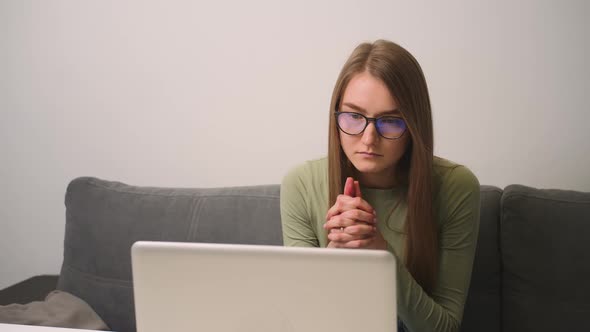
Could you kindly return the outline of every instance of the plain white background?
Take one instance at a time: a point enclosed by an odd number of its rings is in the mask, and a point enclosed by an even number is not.
[[[230,186],[279,183],[287,170],[301,162],[323,156],[327,150],[327,127],[329,99],[338,73],[347,56],[359,42],[384,38],[396,41],[412,52],[423,67],[430,89],[434,115],[436,154],[469,166],[484,184],[500,186],[516,183],[537,187],[590,191],[590,157],[588,151],[590,114],[587,99],[590,87],[588,1],[556,1],[298,1],[138,1],[50,1],[0,0],[0,289],[32,275],[59,273],[62,257],[65,216],[64,193],[69,180],[79,176],[94,176],[138,185],[200,187]]]

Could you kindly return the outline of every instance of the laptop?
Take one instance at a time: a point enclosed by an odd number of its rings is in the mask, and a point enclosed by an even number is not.
[[[139,241],[132,246],[132,268],[137,332],[187,331],[210,332],[309,332],[350,331],[397,332],[396,303],[396,272],[394,256],[387,251],[314,248],[300,248],[252,245],[241,245]]]

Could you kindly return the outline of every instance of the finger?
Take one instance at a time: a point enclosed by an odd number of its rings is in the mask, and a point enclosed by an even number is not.
[[[354,185],[352,177],[348,177],[346,181],[345,189],[344,190],[344,194],[339,195],[336,197],[336,201],[332,207],[328,210],[325,219],[328,220],[334,216],[339,214],[345,210],[344,206],[348,200],[352,198],[350,195],[353,194],[354,189]]]
[[[345,244],[345,241],[342,241],[343,238],[340,233],[329,233],[327,237],[328,237],[328,240],[335,243],[339,243],[343,245]]]
[[[374,240],[374,236],[369,236],[353,235],[345,233],[330,233],[327,239],[333,242],[339,243],[341,247],[353,248],[357,248],[366,247],[372,244]]]
[[[376,235],[376,227],[374,226],[369,225],[365,224],[357,224],[350,226],[346,227],[343,231],[347,234],[353,235],[358,237],[360,238],[364,238],[371,237]]]
[[[364,237],[349,234],[342,232],[338,233],[332,233],[328,234],[328,239],[335,242],[339,243],[343,246],[345,246],[347,242],[354,241],[364,239],[366,238]]]
[[[369,247],[372,243],[374,239],[374,237],[371,237],[371,238],[355,240],[350,241],[345,243],[344,246],[346,248],[365,248]]]
[[[337,215],[341,213],[342,202],[340,200],[340,196],[342,195],[339,195],[336,200],[335,204],[327,211],[326,217],[326,221]]]
[[[344,228],[355,224],[356,220],[349,218],[345,218],[347,217],[340,215],[338,215],[333,217],[329,220],[323,226],[325,230],[339,229],[344,227]]]
[[[354,181],[355,195],[355,197],[362,197],[362,193],[361,193],[359,181]]]
[[[376,236],[377,232],[377,229],[374,225],[361,222],[357,222],[348,220],[342,220],[342,218],[338,217],[323,225],[328,234],[328,239],[343,242],[359,239],[364,239]]]
[[[358,221],[375,225],[377,222],[375,215],[372,213],[367,212],[359,209],[354,209],[352,210],[344,211],[339,215],[343,218],[347,218],[356,221]]]
[[[335,204],[339,213],[350,210],[355,209],[360,209],[369,213],[373,213],[374,211],[373,207],[366,201],[359,197],[354,197],[354,198],[347,196],[339,195]]]
[[[343,194],[337,196],[336,201],[332,207],[328,210],[326,216],[326,220],[328,220],[334,216],[338,215],[344,211],[351,209],[352,206],[354,206],[354,203],[349,200],[355,199],[351,197]],[[353,178],[348,178],[351,179]]]
[[[349,207],[346,209],[341,209],[344,210],[349,210],[354,208],[362,210],[372,214],[374,214],[374,210],[372,206],[366,201],[364,200],[360,197],[356,197],[343,202],[344,207]]]
[[[336,200],[335,204],[329,209],[326,216],[326,220],[328,220],[335,216],[340,214],[346,211],[355,209],[359,209],[371,214],[376,215],[375,211],[370,204],[361,198],[357,197],[353,198],[348,196],[343,195],[339,195]]]
[[[377,225],[377,221],[373,215],[361,210],[351,210],[343,213],[332,217],[324,223],[323,228],[328,231],[330,231],[333,229],[339,229],[348,227],[354,225],[367,225],[372,227]]]
[[[330,241],[327,246],[329,248],[343,248],[345,247],[345,243],[343,243],[335,241]]]
[[[347,177],[344,188],[344,195],[354,197],[354,189],[355,191],[354,185],[354,181],[352,177]]]

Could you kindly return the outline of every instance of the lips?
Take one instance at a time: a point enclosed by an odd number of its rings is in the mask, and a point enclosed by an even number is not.
[[[370,156],[379,157],[383,156],[383,155],[371,152],[357,152],[357,154],[365,155],[366,156]]]

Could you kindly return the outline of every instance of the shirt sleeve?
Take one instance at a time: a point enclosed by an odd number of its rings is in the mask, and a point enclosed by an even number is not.
[[[480,187],[477,178],[466,167],[460,166],[452,170],[450,175],[441,185],[437,199],[439,200],[438,208],[439,220],[439,244],[440,252],[438,280],[435,288],[430,297],[414,279],[404,265],[398,261],[397,269],[398,285],[398,315],[410,331],[414,332],[418,331],[423,332],[431,331],[442,332],[459,331],[464,306],[470,282],[473,262],[476,246],[479,227],[480,195]]]
[[[280,193],[280,206],[282,230],[284,246],[311,247],[319,247],[319,242],[315,232],[311,224],[310,211],[306,200],[308,197],[304,180],[305,164],[289,172],[284,178],[281,184]]]

